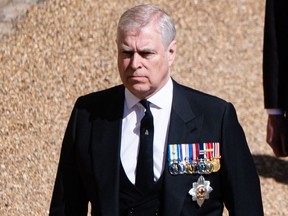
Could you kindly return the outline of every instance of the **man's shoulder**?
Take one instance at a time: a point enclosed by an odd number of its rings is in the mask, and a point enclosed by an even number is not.
[[[86,100],[90,100],[96,98],[96,99],[99,98],[109,96],[113,96],[120,93],[120,94],[124,92],[124,86],[122,85],[118,85],[106,89],[102,89],[94,92],[89,93],[85,95],[80,96],[79,99]]]
[[[186,98],[193,103],[200,103],[203,105],[211,105],[215,104],[220,105],[226,105],[228,102],[224,99],[212,94],[207,93],[196,89],[194,89],[188,86],[177,83],[176,82],[175,88],[180,90],[182,94],[184,93]]]
[[[180,85],[179,88],[178,95],[182,94],[181,98],[183,99],[175,99],[176,104],[177,103],[182,105],[180,106],[187,106],[191,108],[192,111],[193,109],[194,114],[205,114],[208,119],[212,119],[214,120],[218,118],[222,118],[222,117],[227,111],[228,110],[235,110],[234,106],[232,103],[225,100],[217,96],[210,94],[182,85]]]
[[[94,106],[100,107],[101,105],[108,104],[112,104],[117,102],[115,101],[119,101],[123,99],[121,98],[124,98],[124,86],[122,85],[118,85],[113,87],[101,90],[84,95],[83,95],[79,97],[78,98],[76,102],[76,107],[80,108],[83,107],[96,107]]]

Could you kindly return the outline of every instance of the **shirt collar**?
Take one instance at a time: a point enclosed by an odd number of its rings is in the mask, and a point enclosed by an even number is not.
[[[168,82],[155,94],[149,98],[148,99],[153,105],[161,109],[171,107],[173,94],[173,85],[172,80],[173,79],[169,78]],[[125,89],[125,98],[128,109],[130,109],[137,104],[140,100],[139,98],[138,98],[134,95],[126,88]],[[162,99],[165,98],[164,100]]]

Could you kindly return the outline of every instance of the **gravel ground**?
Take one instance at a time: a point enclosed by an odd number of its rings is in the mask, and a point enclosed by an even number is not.
[[[63,0],[35,1],[12,0],[14,7],[23,3],[20,17],[7,10],[7,3],[0,0],[0,28],[1,32],[0,53],[0,168],[1,175],[0,184],[0,215],[47,215],[57,167],[62,139],[73,104],[78,96],[112,86],[120,83],[116,67],[116,55],[115,32],[118,19],[124,10],[139,3],[153,3],[165,8],[174,18],[177,30],[178,54],[172,70],[173,77],[179,82],[200,90],[219,96],[234,104],[244,130],[258,170],[261,182],[265,215],[288,215],[288,158],[275,158],[271,150],[265,142],[265,126],[267,117],[263,107],[262,76],[262,46],[263,36],[264,0],[203,0],[171,1],[93,0]]]

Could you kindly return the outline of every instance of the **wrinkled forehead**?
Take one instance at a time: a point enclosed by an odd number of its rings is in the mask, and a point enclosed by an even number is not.
[[[141,47],[145,47],[156,43],[159,44],[163,44],[162,41],[162,36],[154,26],[146,26],[146,27],[139,29],[133,30],[129,30],[125,32],[120,32],[119,35],[117,42],[120,47],[125,45],[130,46]]]
[[[126,35],[127,34],[138,34],[142,31],[146,29],[148,29],[152,32],[150,33],[156,33],[156,32],[161,34],[160,27],[159,29],[159,24],[153,19],[151,19],[151,20],[143,22],[137,21],[138,20],[132,21],[128,21],[124,23],[121,23],[121,25],[118,25],[117,32],[117,37],[121,35],[122,36]]]
[[[161,34],[161,32],[158,27],[159,26],[152,24],[154,23],[150,23],[144,26],[132,26],[125,28],[119,29],[118,34],[118,36],[123,36],[121,37],[128,35],[132,35],[136,36],[140,34],[141,33],[146,32],[150,32],[152,34]]]

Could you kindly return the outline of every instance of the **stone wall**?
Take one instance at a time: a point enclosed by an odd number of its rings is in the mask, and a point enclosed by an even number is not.
[[[243,127],[260,176],[265,210],[265,215],[288,215],[288,178],[287,174],[288,166],[287,159],[276,159],[265,141],[266,122],[267,118],[263,105],[262,78],[262,46],[263,36],[264,0],[195,0],[179,1],[153,0],[149,1],[137,0],[73,0],[23,1],[1,2],[0,15],[0,29],[7,24],[7,31],[0,41],[0,185],[0,215],[47,215],[57,168],[63,135],[75,100],[81,95],[113,86],[120,83],[117,72],[115,34],[116,26],[120,15],[128,8],[141,3],[151,3],[161,6],[171,14],[174,19],[177,30],[177,57],[172,69],[172,76],[178,82],[225,99],[235,105],[239,119]]]

